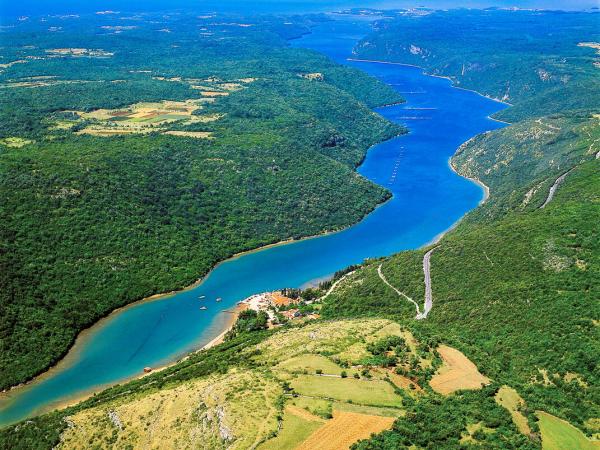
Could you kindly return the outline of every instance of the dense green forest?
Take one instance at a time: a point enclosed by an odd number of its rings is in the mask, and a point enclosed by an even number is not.
[[[422,304],[424,295],[423,255],[429,248],[406,252],[361,264],[318,305],[323,321],[342,318],[385,317],[401,322],[422,343],[446,343],[462,351],[492,383],[484,389],[437,396],[423,381],[427,396],[403,395],[403,414],[391,429],[354,445],[356,449],[439,448],[540,448],[540,438],[535,411],[544,410],[597,437],[600,397],[598,373],[600,306],[600,212],[598,70],[594,49],[576,46],[581,42],[598,42],[596,15],[540,12],[462,10],[418,15],[403,14],[377,24],[376,30],[357,47],[357,56],[423,65],[430,72],[451,76],[457,84],[515,103],[498,116],[515,124],[474,138],[460,147],[450,162],[460,174],[483,181],[490,189],[490,198],[437,243],[431,258],[433,308],[425,320],[414,320],[414,306],[383,283],[377,269],[398,289]],[[0,189],[4,199],[17,182],[19,197],[10,197],[10,210],[2,210],[3,242],[33,250],[31,254],[0,251],[2,282],[11,288],[9,317],[42,317],[20,329],[40,329],[29,342],[45,337],[47,313],[95,292],[98,285],[107,286],[86,314],[89,321],[109,310],[117,292],[122,303],[192,278],[235,246],[243,248],[288,236],[299,236],[345,225],[387,197],[386,193],[352,173],[369,144],[399,131],[362,107],[399,100],[369,78],[334,65],[309,52],[283,49],[282,39],[303,32],[310,21],[304,17],[292,30],[262,18],[259,25],[236,31],[245,58],[232,64],[222,61],[199,76],[188,63],[184,77],[204,77],[209,71],[224,79],[263,78],[206,106],[204,112],[227,114],[217,121],[188,126],[213,133],[214,139],[202,141],[162,135],[103,138],[50,130],[45,113],[86,107],[59,93],[49,94],[46,101],[64,105],[41,111],[27,131],[7,122],[5,137],[20,136],[37,142],[18,149],[2,147],[0,169],[13,178]],[[253,360],[244,356],[272,332],[264,329],[264,318],[245,313],[225,344],[191,356],[171,368],[106,390],[72,408],[46,414],[0,431],[0,448],[51,448],[57,444],[71,414],[124,396],[141,395],[205,375],[252,368]],[[189,98],[185,82],[159,82],[138,74],[118,74],[144,93],[126,102]],[[501,385],[513,387],[526,401],[521,410],[533,432],[526,436],[518,433],[507,412],[493,400]],[[293,293],[307,299],[318,298],[332,285],[330,281],[306,292]],[[90,97],[89,102],[111,108],[122,106],[116,99]],[[21,323],[17,319],[2,331],[2,346]],[[303,223],[291,222],[288,210],[302,208]],[[22,95],[16,105],[26,105],[27,91],[12,89],[10,95]],[[464,430],[468,424],[481,424],[465,443]],[[270,47],[266,61],[248,49]],[[545,205],[555,180],[566,174],[551,200]],[[158,74],[167,77],[179,76],[167,63]],[[122,241],[119,230],[132,228],[136,232]],[[92,220],[99,209],[110,226]],[[47,292],[60,293],[41,310]],[[60,258],[42,259],[50,247]],[[24,235],[17,220],[32,224]],[[373,86],[371,99],[364,97],[365,86]],[[173,92],[153,97],[157,87]],[[297,74],[322,73],[323,77],[302,77]],[[52,327],[66,324],[59,314]],[[120,192],[118,204],[107,192]],[[73,62],[81,70],[90,70],[85,63]],[[197,242],[193,249],[176,243]],[[79,284],[85,275],[94,285]],[[209,223],[213,238],[204,237]],[[315,202],[300,202],[310,194]],[[27,63],[10,69],[27,70]],[[239,195],[240,184],[250,187]],[[201,229],[189,224],[204,221]],[[260,240],[252,230],[264,232]],[[73,254],[75,244],[84,250]]]
[[[389,193],[354,172],[370,145],[405,131],[372,112],[368,107],[402,101],[394,91],[359,71],[340,66],[313,52],[286,48],[286,38],[305,31],[305,20],[283,26],[283,19],[201,18],[177,13],[172,16],[142,16],[127,21],[103,16],[33,20],[3,30],[0,116],[0,390],[25,381],[55,363],[69,348],[78,332],[116,308],[144,297],[190,285],[218,262],[235,253],[290,238],[298,238],[348,226],[388,198]],[[141,134],[125,133],[106,137],[80,133],[88,127],[103,126],[110,131],[119,125],[119,109],[141,102],[184,101],[200,101],[188,121],[168,122]],[[109,122],[81,116],[101,108],[116,109]],[[164,132],[209,133],[210,139],[168,135]]]
[[[598,432],[591,418],[598,417],[598,340],[600,260],[597,225],[600,221],[598,163],[600,124],[595,115],[583,115],[543,117],[480,136],[461,147],[451,162],[462,174],[478,177],[491,188],[491,196],[485,204],[468,215],[454,231],[443,238],[432,257],[433,309],[426,320],[414,321],[414,307],[382,283],[376,271],[380,264],[389,282],[419,302],[424,296],[422,262],[424,250],[404,252],[389,258],[373,260],[358,268],[347,282],[342,282],[322,304],[321,312],[325,320],[346,317],[392,317],[411,329],[421,342],[445,342],[463,351],[493,383],[480,391],[464,391],[447,397],[431,394],[415,398],[404,395],[405,416],[395,421],[393,428],[355,446],[359,449],[426,448],[466,448],[462,438],[466,424],[481,423],[484,431],[475,431],[469,444],[492,448],[539,448],[539,433],[527,437],[517,434],[506,411],[493,400],[500,385],[515,387],[528,406],[521,410],[536,431],[535,410],[543,410],[569,421],[590,434]],[[233,367],[244,370],[252,367],[252,359],[239,356],[270,334],[259,317],[245,313],[226,344],[195,355],[164,371],[104,391],[70,409],[50,413],[2,431],[0,437],[6,448],[38,447],[48,448],[57,444],[61,431],[68,426],[67,416],[125,395],[143,395],[215,372],[224,373]],[[540,210],[552,182],[568,169],[572,169],[550,203]],[[541,127],[553,133],[539,133]]]
[[[463,9],[410,14],[402,12],[386,15],[394,18],[379,21],[372,33],[364,38],[355,48],[356,57],[408,63],[424,67],[428,73],[450,77],[455,84],[513,104],[512,108],[499,112],[495,117],[512,122],[528,117],[551,114],[557,111],[596,108],[600,103],[600,59],[593,44],[600,42],[600,16],[595,13],[548,11]]]
[[[419,334],[448,342],[460,349],[474,361],[480,370],[499,384],[506,384],[517,389],[527,402],[529,414],[540,409],[564,418],[592,435],[598,431],[591,419],[599,416],[597,360],[600,356],[597,325],[599,317],[600,251],[598,236],[600,185],[596,155],[600,148],[600,124],[597,117],[542,118],[543,123],[562,126],[551,135],[538,135],[536,148],[531,148],[531,141],[515,139],[520,133],[537,134],[540,124],[533,121],[482,136],[464,146],[452,160],[461,173],[479,178],[490,187],[491,196],[487,203],[473,212],[451,233],[442,240],[432,256],[433,309],[426,320],[409,322]],[[424,295],[422,259],[425,250],[402,253],[388,259],[369,263],[353,276],[354,282],[343,285],[326,299],[322,309],[323,317],[389,316],[403,321],[414,314],[414,307],[383,284],[377,273],[380,263],[388,280],[401,291],[422,302]],[[394,448],[397,443],[420,445],[429,438],[436,442],[436,419],[426,405],[416,407],[415,414],[427,414],[432,423],[420,429],[406,421],[399,421],[394,430],[359,448]],[[565,171],[573,168],[548,205],[540,209],[554,180]],[[463,421],[463,410],[472,406],[452,407],[454,420]],[[486,390],[468,395],[481,403],[488,394]],[[457,434],[462,428],[458,426],[450,432]],[[496,165],[496,157],[504,162]]]

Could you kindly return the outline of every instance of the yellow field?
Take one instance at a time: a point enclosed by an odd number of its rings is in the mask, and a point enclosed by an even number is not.
[[[195,131],[174,131],[168,130],[168,125],[177,122],[187,125],[199,123],[206,123],[216,121],[224,116],[220,114],[195,115],[195,112],[202,108],[203,104],[214,99],[191,99],[183,101],[165,101],[150,103],[138,103],[119,109],[100,109],[89,112],[74,111],[80,118],[93,122],[78,133],[99,136],[106,136],[136,134],[143,134],[153,132],[161,132],[165,134],[205,139],[211,137],[211,133]]]
[[[444,395],[447,395],[458,390],[467,389],[479,389],[484,385],[489,384],[490,380],[479,372],[476,366],[463,354],[459,351],[453,348],[444,345],[440,345],[438,351],[443,361],[443,365],[433,377],[429,383],[433,390]]]
[[[526,418],[519,410],[520,407],[524,405],[524,400],[519,395],[515,389],[507,386],[502,386],[498,391],[495,397],[496,402],[505,408],[510,412],[513,421],[520,432],[525,435],[529,435],[531,431]]]
[[[0,144],[12,148],[21,148],[25,146],[33,143],[34,141],[18,137],[6,137],[8,138],[0,139]]]
[[[600,441],[591,441],[578,429],[567,422],[543,411],[536,411],[539,420],[539,424],[542,440],[542,446],[543,450],[596,450],[600,449]]]
[[[391,417],[385,417],[338,411],[334,411],[332,420],[330,420],[324,425],[315,431],[311,436],[295,449],[300,450],[343,450],[347,449],[354,443],[360,440],[368,438],[371,434],[380,432],[390,428],[395,419]]]

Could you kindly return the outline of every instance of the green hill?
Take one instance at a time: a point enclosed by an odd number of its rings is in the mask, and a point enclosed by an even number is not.
[[[351,225],[388,198],[389,193],[354,173],[370,145],[405,131],[371,111],[368,107],[402,100],[393,90],[361,72],[338,65],[316,53],[285,48],[287,42],[276,31],[281,19],[259,19],[251,26],[237,30],[210,19],[179,14],[166,22],[173,32],[158,33],[152,16],[119,34],[96,32],[114,25],[102,16],[84,17],[68,22],[59,18],[26,22],[2,32],[4,61],[25,61],[6,66],[0,74],[0,353],[0,390],[21,383],[51,366],[65,354],[79,332],[118,307],[154,294],[183,288],[205,275],[216,263],[236,253],[283,240],[317,234]],[[46,31],[52,25],[62,26],[60,34]],[[207,28],[203,39],[197,39],[199,26]],[[301,32],[302,23],[287,28]]]
[[[421,66],[429,73],[450,77],[456,85],[475,90],[483,94],[512,103],[513,107],[497,113],[495,117],[512,122],[525,118],[552,114],[558,111],[597,108],[600,103],[600,62],[593,44],[600,42],[598,13],[549,11],[456,9],[447,11],[432,11],[424,15],[402,13],[387,15],[393,18],[379,21],[373,33],[365,37],[354,49],[357,58],[393,61]]]

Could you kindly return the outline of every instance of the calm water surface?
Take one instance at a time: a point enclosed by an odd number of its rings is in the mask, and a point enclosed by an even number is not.
[[[410,134],[373,146],[359,170],[360,174],[392,191],[394,197],[357,224],[338,233],[254,252],[221,264],[198,287],[166,298],[129,307],[97,325],[81,339],[65,361],[46,376],[0,400],[0,424],[9,424],[95,389],[118,382],[141,373],[145,366],[158,366],[172,361],[208,342],[221,331],[226,315],[222,310],[253,294],[285,287],[298,287],[368,258],[387,255],[406,249],[417,248],[429,242],[479,203],[483,195],[481,188],[450,171],[447,160],[460,144],[477,134],[503,125],[486,117],[505,106],[472,92],[452,88],[448,80],[426,76],[415,67],[346,61],[353,44],[367,32],[368,23],[343,21],[321,26],[312,34],[295,41],[292,45],[318,50],[341,62],[368,72],[403,93],[408,103],[377,110],[385,117],[410,128]],[[206,305],[209,309],[201,312],[200,305]],[[219,296],[223,302],[214,302]]]

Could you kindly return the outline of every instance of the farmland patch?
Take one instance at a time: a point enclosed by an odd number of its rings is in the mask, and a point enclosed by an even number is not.
[[[337,400],[345,402],[351,402],[363,405],[381,406],[402,407],[402,398],[396,394],[393,387],[385,381],[379,380],[369,380],[306,375],[301,375],[291,381],[292,388],[299,394],[304,395]]]
[[[543,411],[538,411],[536,414],[539,420],[539,424],[542,440],[542,446],[543,450],[562,450],[566,449],[573,450],[596,450],[600,449],[600,441],[591,441],[578,429],[567,422]]]
[[[333,418],[317,430],[296,449],[299,450],[312,450],[316,449],[325,450],[340,450],[349,448],[352,444],[362,439],[368,438],[371,434],[380,432],[390,428],[395,419],[391,417],[386,417],[339,411],[334,411]]]
[[[89,112],[74,111],[81,120],[85,120],[88,125],[77,133],[82,134],[87,134],[99,136],[109,136],[123,134],[143,134],[153,132],[160,132],[171,135],[205,139],[211,137],[211,132],[201,131],[171,130],[167,126],[176,122],[185,125],[214,122],[224,116],[220,114],[213,114],[199,115],[195,113],[201,109],[205,99],[191,99],[183,101],[165,101],[150,103],[137,103],[124,108],[111,110],[105,109],[100,109]],[[55,126],[61,126],[58,122]]]
[[[479,389],[484,385],[488,384],[490,380],[479,372],[477,368],[466,356],[456,349],[444,345],[440,345],[438,351],[443,361],[443,365],[431,379],[430,384],[433,390],[439,393],[447,395],[458,390],[467,389]]]

